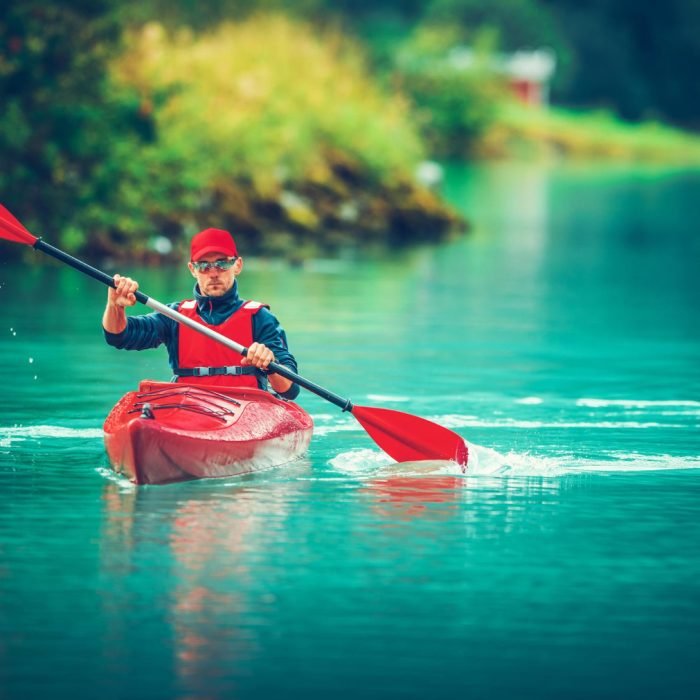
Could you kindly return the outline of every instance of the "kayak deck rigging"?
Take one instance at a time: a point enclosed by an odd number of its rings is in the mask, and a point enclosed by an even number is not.
[[[159,389],[138,393],[132,407],[127,413],[140,413],[144,417],[154,418],[153,411],[166,409],[183,410],[202,415],[210,416],[226,423],[226,417],[236,416],[235,411],[225,405],[221,405],[221,401],[228,403],[237,408],[241,408],[242,403],[222,393],[195,387],[182,388],[181,384],[178,389],[172,388]],[[183,402],[183,397],[192,399],[191,403]],[[178,399],[170,403],[163,403],[167,399]],[[218,401],[213,401],[211,397],[215,397]]]

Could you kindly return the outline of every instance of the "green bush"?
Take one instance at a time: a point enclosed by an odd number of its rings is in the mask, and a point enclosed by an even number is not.
[[[529,107],[510,101],[500,104],[496,120],[477,146],[480,154],[487,157],[512,157],[517,155],[587,159],[692,164],[700,163],[700,136],[654,122],[636,123],[625,122],[608,111],[576,111],[553,107],[547,108]]]
[[[359,48],[333,32],[321,36],[308,25],[278,15],[257,16],[239,24],[225,24],[213,32],[197,36],[188,31],[169,37],[160,25],[150,24],[131,38],[130,49],[115,66],[115,75],[121,83],[139,91],[144,101],[153,105],[158,134],[158,148],[180,158],[193,183],[203,188],[221,178],[252,178],[261,192],[270,192],[284,183],[323,175],[329,149],[340,151],[366,169],[379,182],[387,182],[411,172],[423,154],[422,143],[410,120],[408,104],[398,96],[387,96],[372,81]]]
[[[396,57],[397,80],[411,99],[422,129],[434,153],[442,155],[467,155],[479,139],[488,129],[496,117],[498,106],[505,96],[505,87],[502,79],[490,67],[491,46],[494,38],[488,33],[482,33],[466,61],[460,53],[460,32],[446,25],[421,25],[411,37],[400,47]]]

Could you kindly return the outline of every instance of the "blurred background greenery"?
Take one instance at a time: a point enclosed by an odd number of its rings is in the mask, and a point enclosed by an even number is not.
[[[447,237],[466,225],[439,197],[440,159],[589,158],[700,164],[700,96],[696,70],[700,57],[700,3],[694,0],[641,3],[630,0],[491,0],[487,3],[474,0],[299,0],[293,4],[274,0],[79,0],[52,2],[17,0],[0,5],[0,189],[3,201],[34,232],[90,259],[135,259],[154,263],[181,258],[187,236],[207,224],[233,229],[246,252],[296,259]],[[2,257],[23,254],[19,247],[2,246]]]

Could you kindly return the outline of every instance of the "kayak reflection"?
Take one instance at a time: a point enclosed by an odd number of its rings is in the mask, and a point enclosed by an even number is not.
[[[273,481],[260,474],[231,480],[196,482],[169,487],[128,488],[109,482],[102,493],[105,506],[102,565],[104,577],[123,586],[103,593],[104,604],[108,609],[110,645],[120,649],[121,663],[144,663],[144,655],[169,656],[178,693],[188,697],[233,696],[237,679],[245,673],[259,646],[259,629],[250,619],[269,615],[268,608],[275,605],[275,596],[260,594],[260,581],[254,581],[251,572],[268,568],[286,547],[285,537],[291,504],[305,498],[303,479]],[[123,618],[128,617],[143,630],[153,627],[152,649],[124,650],[130,634]],[[310,469],[309,462],[295,463],[293,474],[298,477]]]

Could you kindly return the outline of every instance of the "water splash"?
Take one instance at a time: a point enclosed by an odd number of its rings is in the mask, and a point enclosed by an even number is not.
[[[539,397],[532,396],[530,397],[525,397],[520,399],[516,399],[515,402],[516,404],[529,405],[538,405],[543,403],[543,399]]]
[[[407,396],[397,395],[373,394],[367,394],[367,400],[372,403],[405,403],[411,401],[411,397]]]
[[[97,467],[95,471],[107,480],[117,485],[122,490],[129,491],[133,491],[137,489],[137,485],[108,467]]]
[[[631,429],[670,428],[682,429],[688,427],[683,424],[664,423],[653,420],[644,421],[632,420],[600,420],[596,421],[574,420],[528,420],[505,417],[501,418],[482,419],[474,416],[463,416],[448,415],[435,417],[434,421],[449,428],[516,428],[529,430],[546,429],[595,429],[608,430]]]
[[[102,429],[90,428],[74,428],[63,426],[41,425],[35,426],[22,426],[4,427],[0,426],[0,447],[8,447],[17,442],[45,439],[78,439],[82,440],[89,439],[102,439],[104,434]]]
[[[598,472],[639,472],[671,470],[700,469],[700,455],[678,456],[668,454],[650,455],[616,452],[594,459],[569,455],[553,457],[512,451],[503,454],[493,449],[468,443],[470,458],[465,478],[480,477],[555,477]],[[374,478],[390,475],[415,476],[437,475],[446,476],[462,476],[459,465],[452,462],[419,462],[402,464],[393,462],[383,453],[369,448],[342,452],[327,462],[334,471],[347,476]]]
[[[441,414],[425,415],[428,419],[458,432],[466,437],[473,428],[513,432],[522,431],[561,431],[562,438],[553,453],[551,444],[541,452],[498,451],[489,447],[468,443],[470,456],[467,477],[493,476],[498,477],[522,476],[551,477],[598,472],[633,472],[700,468],[700,456],[681,451],[681,456],[666,452],[671,438],[656,431],[672,431],[680,437],[672,444],[688,443],[683,434],[696,429],[700,410],[700,401],[678,398],[651,399],[634,397],[625,399],[613,398],[541,396],[510,397],[502,396],[488,396],[468,402],[475,413],[452,412]],[[363,478],[380,476],[388,470],[406,469],[405,473],[416,471],[414,466],[396,465],[378,449],[345,450],[327,462],[336,473]],[[633,436],[636,431],[645,431],[652,435],[644,441],[651,441],[658,446],[646,454],[636,451],[624,451],[620,444],[629,440],[619,435],[609,440],[604,433],[625,432],[638,444],[640,439]],[[343,431],[361,430],[352,421],[325,414],[316,431],[317,436],[324,437]],[[598,442],[599,447],[593,457],[589,449],[584,453],[574,435],[581,435],[581,430],[588,434],[595,430],[602,435],[598,440],[587,439],[587,444]],[[454,474],[454,465],[445,462],[444,474]],[[510,438],[498,438],[498,445],[508,445]],[[403,397],[390,397],[398,401]]]
[[[678,407],[689,407],[700,408],[700,401],[690,400],[649,400],[627,399],[609,399],[587,398],[580,398],[575,401],[577,406],[592,408],[607,408],[611,407],[634,408]]]

